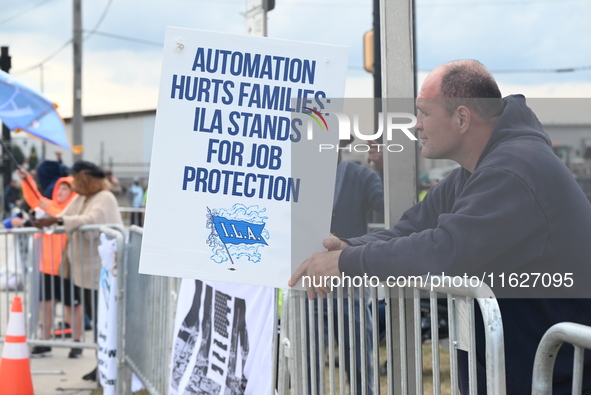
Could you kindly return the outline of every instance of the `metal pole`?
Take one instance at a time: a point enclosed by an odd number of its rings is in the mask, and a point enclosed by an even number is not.
[[[415,78],[413,48],[413,15],[412,0],[381,0],[379,12],[380,22],[380,40],[382,91],[382,114],[392,112],[414,114]],[[416,143],[403,134],[394,132],[387,144],[399,144],[404,147],[403,151],[391,155],[386,151],[383,156],[384,162],[385,226],[390,228],[416,200]],[[400,354],[396,354],[393,361],[396,369],[400,363],[402,377],[395,378],[399,383],[394,386],[394,394],[415,393],[419,390],[417,372],[413,369],[403,369],[415,366],[416,360],[414,353],[408,351],[413,350],[417,342],[415,324],[412,318],[412,296],[400,289],[398,295],[406,300],[394,300],[391,307],[391,327],[401,329],[397,337],[401,339]]]
[[[8,152],[11,148],[11,137],[10,130],[4,123],[2,126],[2,139],[4,143],[3,148],[2,163],[3,161],[3,191],[7,187],[11,180],[12,170],[12,165],[10,159],[9,152]],[[11,58],[9,55],[9,47],[2,45],[0,55],[0,69],[3,71],[8,73],[11,67]]]
[[[380,39],[381,35],[380,22],[380,0],[373,0],[373,62],[374,94],[374,98],[378,99],[382,99],[382,78],[381,71],[382,73],[381,62],[381,43]],[[379,108],[374,112],[378,113],[380,110]],[[375,102],[381,104],[380,100]],[[376,121],[375,125],[377,125]]]
[[[414,102],[414,76],[412,30],[413,22],[411,0],[382,1],[380,10],[381,30],[381,38],[382,96],[384,100],[383,106],[384,112],[402,112],[415,113]],[[402,133],[393,133],[393,139],[387,143],[400,143],[404,148],[402,152],[390,154],[386,151],[384,155],[385,186],[386,200],[386,225],[389,226],[397,221],[406,209],[416,202],[416,143],[408,138]]]
[[[246,10],[245,14],[246,20],[246,29],[248,35],[266,37],[267,35],[267,14],[265,9],[263,6],[263,0],[246,0]]]
[[[82,130],[83,126],[82,109],[82,9],[81,0],[73,0],[73,69],[74,73],[73,82],[73,106],[72,129],[72,142],[74,146],[82,146]],[[74,161],[82,159],[81,154],[73,154]]]

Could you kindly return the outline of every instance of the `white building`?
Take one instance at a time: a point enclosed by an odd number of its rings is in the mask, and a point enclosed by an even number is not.
[[[84,117],[82,138],[83,146],[82,158],[97,164],[105,170],[111,170],[124,184],[130,182],[135,176],[144,180],[148,179],[156,110],[143,111],[109,114]],[[72,152],[48,143],[35,139],[24,133],[13,133],[13,145],[18,145],[27,158],[30,154],[33,145],[40,159],[56,160],[55,152],[60,152],[64,163],[70,166],[73,162],[73,156]],[[67,137],[72,142],[71,119],[65,119]]]
[[[156,110],[141,111],[90,116],[84,117],[82,139],[84,148],[82,158],[98,164],[106,170],[111,170],[126,185],[135,177],[139,177],[146,183],[149,173],[150,162]],[[528,103],[536,113],[555,145],[563,147],[570,153],[569,163],[572,168],[591,160],[591,99],[529,99]],[[31,146],[35,146],[40,159],[56,160],[55,151],[62,152],[63,161],[67,164],[72,164],[72,153],[57,146],[34,139],[23,133],[14,133],[12,142],[21,148],[26,157],[30,156]],[[432,171],[438,174],[438,168],[444,171],[451,165],[450,161],[430,161],[420,158],[420,171],[426,173]],[[71,142],[71,119],[65,119],[68,138]],[[352,155],[351,159],[360,162],[364,162],[364,157]]]

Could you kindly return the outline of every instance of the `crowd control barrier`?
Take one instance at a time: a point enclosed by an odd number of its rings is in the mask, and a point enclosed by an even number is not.
[[[100,277],[101,262],[97,250],[100,232],[107,232],[117,239],[117,250],[116,263],[117,267],[122,267],[125,248],[125,231],[120,225],[83,225],[66,237],[63,228],[59,227],[46,232],[33,228],[17,228],[0,230],[0,321],[0,342],[4,342],[4,332],[10,309],[9,302],[16,296],[22,296],[26,322],[27,341],[30,346],[55,347],[65,347],[75,349],[96,349],[96,325],[98,294],[90,289],[97,290]],[[71,268],[66,271],[66,265],[62,263],[67,248],[73,258]],[[80,293],[74,290],[74,281],[70,281],[76,274],[82,278]],[[73,305],[78,304],[77,308],[68,307],[66,300],[71,300]],[[77,240],[78,249],[71,240]],[[40,300],[40,295],[45,295],[44,300]]]
[[[381,394],[422,394],[427,380],[424,376],[423,355],[429,352],[432,375],[430,381],[431,393],[440,394],[442,389],[440,343],[449,347],[449,383],[452,394],[459,394],[457,350],[468,351],[470,393],[476,393],[477,383],[476,375],[475,302],[480,309],[484,320],[486,344],[487,394],[503,395],[506,391],[502,320],[497,302],[488,286],[472,287],[463,283],[457,286],[425,278],[421,285],[403,288],[387,288],[384,301],[378,300],[376,288],[354,293],[351,288],[340,288],[328,294],[327,303],[308,303],[305,291],[290,291],[284,303],[280,336],[278,394]],[[359,324],[355,325],[355,298],[363,306],[368,302],[372,312],[378,312],[371,321],[371,338],[361,335],[367,331],[366,314],[357,314]],[[371,356],[367,358],[349,358],[350,372],[361,372],[346,379],[344,364],[346,343],[351,350],[359,349],[361,355],[367,355],[369,346]],[[445,339],[441,339],[442,330],[442,297],[447,310]],[[383,366],[387,369],[385,384],[379,377]],[[345,308],[349,309],[348,322],[344,318]],[[385,339],[386,345],[379,348],[381,338]],[[358,378],[369,385],[357,385]],[[324,309],[328,309],[326,317],[337,317],[325,320]],[[385,321],[385,330],[380,328],[380,322]],[[426,326],[432,330],[425,334]],[[356,333],[363,327],[362,334]],[[385,314],[384,320],[378,314]],[[345,332],[349,334],[347,343]]]
[[[532,385],[532,395],[552,395],[552,381],[554,365],[559,350],[564,343],[571,343],[574,347],[572,389],[571,394],[582,394],[583,373],[584,349],[591,349],[591,327],[579,324],[567,322],[563,322],[554,325],[547,330],[539,343],[535,358]]]
[[[138,274],[139,260],[143,229],[134,225],[129,230],[123,280],[118,282],[119,289],[118,312],[120,321],[118,339],[118,369],[117,394],[125,395],[131,393],[131,372],[135,373],[149,392],[153,395],[168,393],[171,353],[177,290],[180,284],[180,279],[168,277]]]
[[[447,391],[459,394],[457,350],[466,351],[468,356],[470,393],[477,393],[475,322],[475,308],[480,309],[485,331],[486,349],[487,394],[502,395],[506,393],[502,319],[497,302],[491,290],[485,285],[475,287],[462,281],[443,281],[438,277],[430,277],[404,287],[383,287],[384,292],[378,296],[378,287],[360,288],[338,288],[329,294],[325,303],[308,301],[305,291],[283,290],[282,312],[278,319],[278,334],[274,344],[274,387],[278,394],[415,394],[430,393],[437,395]],[[131,394],[131,372],[139,378],[148,392],[153,395],[168,393],[174,322],[180,279],[138,274],[143,229],[133,225],[128,232],[117,225],[91,225],[78,228],[71,236],[88,240],[74,257],[89,289],[98,280],[100,264],[98,253],[93,253],[90,263],[82,259],[88,250],[97,251],[100,232],[117,239],[118,317],[117,372],[117,394]],[[52,316],[50,337],[43,335],[45,320],[38,292],[48,291],[39,271],[41,261],[57,266],[49,257],[60,256],[46,249],[58,248],[60,244],[45,242],[48,237],[61,237],[64,228],[57,228],[50,236],[33,228],[0,229],[0,342],[4,341],[4,333],[13,297],[20,296],[23,300],[27,338],[31,346],[68,347],[96,349],[95,325],[97,295],[93,292],[80,294],[81,311],[92,319],[84,329],[73,311],[67,313],[63,304],[54,300],[48,302]],[[549,329],[540,344],[534,366],[533,394],[551,394],[552,372],[556,353],[564,341],[575,345],[573,393],[581,392],[583,348],[591,349],[591,328],[571,323],[560,323]],[[56,280],[49,283],[51,293],[58,287],[63,288],[64,280],[59,271],[53,274]],[[56,333],[54,324],[62,320],[71,323],[69,330]],[[79,328],[82,332],[80,342],[74,342],[72,337]],[[359,358],[348,357],[347,349],[358,350]],[[73,292],[72,284],[65,291]],[[64,248],[74,248],[69,242]]]

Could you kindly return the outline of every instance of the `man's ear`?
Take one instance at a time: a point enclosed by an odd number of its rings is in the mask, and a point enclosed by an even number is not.
[[[455,120],[456,124],[459,129],[461,134],[464,134],[469,128],[471,121],[471,117],[472,115],[470,109],[465,106],[458,106],[455,112]]]

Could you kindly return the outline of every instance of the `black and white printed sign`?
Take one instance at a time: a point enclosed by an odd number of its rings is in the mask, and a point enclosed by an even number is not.
[[[270,393],[272,372],[273,314],[275,307],[274,288],[184,279],[181,286],[177,308],[173,341],[173,352],[170,376],[170,394],[225,394],[229,395]]]

